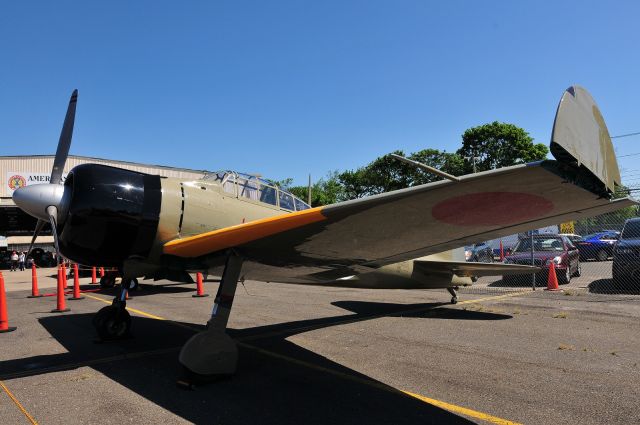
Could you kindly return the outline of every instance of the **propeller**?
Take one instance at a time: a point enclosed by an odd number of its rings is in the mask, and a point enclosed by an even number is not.
[[[62,179],[62,175],[67,158],[71,143],[74,125],[78,92],[77,88],[71,95],[60,136],[50,178],[49,185],[57,185],[57,187],[43,188],[37,188],[44,185],[36,185],[20,188],[14,192],[13,198],[15,203],[21,208],[38,219],[29,248],[27,255],[30,255],[34,244],[40,232],[48,221],[51,225],[58,262],[60,261],[60,255],[57,231],[57,219],[61,204],[64,200],[64,191],[59,185]],[[43,212],[42,206],[46,207]]]

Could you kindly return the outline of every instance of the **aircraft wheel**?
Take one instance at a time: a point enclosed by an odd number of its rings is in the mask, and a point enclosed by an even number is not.
[[[453,305],[457,304],[458,300],[457,301],[457,297],[452,297],[451,300],[451,304],[455,304]]]
[[[103,308],[93,317],[93,323],[101,340],[115,340],[124,338],[129,336],[131,325],[131,317],[127,310],[121,307],[112,306],[108,306]]]
[[[597,261],[605,261],[608,259],[608,255],[606,251],[604,250],[600,250],[599,252],[598,250],[596,257]]]
[[[113,288],[115,285],[115,276],[114,276],[110,274],[106,274],[106,275],[100,278],[100,287],[103,288]]]

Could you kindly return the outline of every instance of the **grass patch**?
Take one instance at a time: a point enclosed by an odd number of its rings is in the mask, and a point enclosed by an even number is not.
[[[566,319],[568,316],[569,315],[565,312],[561,312],[556,314],[555,314],[551,317],[556,318]]]

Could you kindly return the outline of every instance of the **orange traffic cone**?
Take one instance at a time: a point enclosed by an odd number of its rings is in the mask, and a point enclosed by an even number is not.
[[[500,240],[500,262],[504,262],[504,250],[502,240]]]
[[[197,293],[191,296],[194,297],[208,297],[209,295],[204,293],[203,286],[203,278],[202,273],[198,272],[196,281],[197,285]]]
[[[33,298],[42,297],[41,293],[40,295],[39,293],[37,277],[36,265],[32,263],[32,294],[27,298]]]
[[[67,276],[67,271],[65,263],[63,261],[61,268],[62,266],[62,279],[64,287],[64,289],[67,289],[68,285]]]
[[[91,284],[95,284],[97,283],[96,270],[96,266],[92,267],[91,282]]]
[[[556,273],[555,268],[555,263],[552,259],[549,269],[548,274],[548,278],[547,289],[545,290],[552,291],[562,291],[559,287]]]
[[[58,267],[57,291],[57,308],[51,311],[57,313],[71,311],[66,306],[64,294],[65,291],[63,275],[63,270],[61,266]]]
[[[6,333],[11,332],[16,330],[16,327],[8,327],[8,318],[6,298],[4,282],[4,277],[0,271],[0,333]]]
[[[85,298],[80,295],[79,278],[78,265],[74,263],[73,267],[74,273],[74,279],[73,296],[67,299],[72,300],[80,300]]]

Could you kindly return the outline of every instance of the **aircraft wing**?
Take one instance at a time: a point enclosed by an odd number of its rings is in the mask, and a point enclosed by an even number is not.
[[[540,271],[540,267],[524,265],[493,263],[467,262],[445,261],[426,261],[416,260],[413,265],[423,272],[428,274],[433,273],[443,273],[454,274],[460,277],[483,276],[497,276],[507,274],[511,275],[524,274],[531,274]]]
[[[562,97],[556,118],[551,148],[556,159],[514,166],[460,177],[460,181],[441,181],[369,197],[259,220],[167,242],[162,249],[169,256],[200,259],[205,262],[222,257],[228,249],[234,249],[249,262],[272,267],[249,274],[252,278],[268,280],[306,276],[311,280],[324,280],[373,270],[381,266],[448,250],[481,240],[488,240],[545,226],[598,215],[636,204],[632,199],[610,200],[614,183],[619,184],[619,172],[615,158],[610,157],[611,143],[606,127],[591,96],[581,87],[570,87]]]

